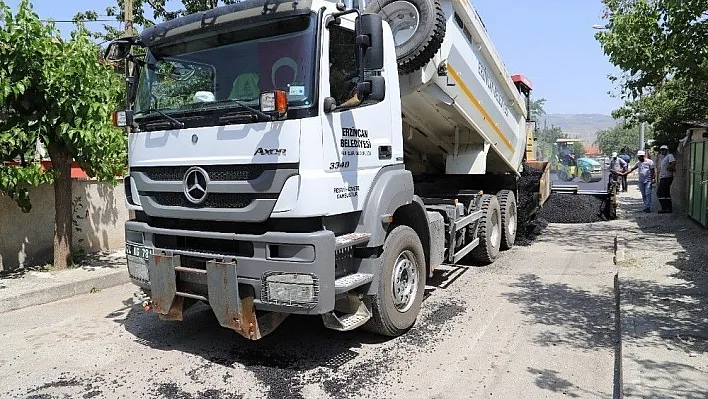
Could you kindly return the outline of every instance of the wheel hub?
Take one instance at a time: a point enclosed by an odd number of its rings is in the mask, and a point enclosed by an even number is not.
[[[516,207],[512,206],[513,207],[509,207],[509,212],[508,214],[509,218],[507,222],[508,230],[511,236],[515,235],[517,227]]]
[[[418,273],[417,263],[412,252],[406,250],[399,255],[394,264],[392,279],[392,289],[394,305],[398,311],[403,312],[407,311],[412,306],[417,293],[419,276]]]
[[[490,233],[491,244],[496,248],[500,243],[501,234],[500,230],[499,215],[496,210],[491,216],[491,235]]]

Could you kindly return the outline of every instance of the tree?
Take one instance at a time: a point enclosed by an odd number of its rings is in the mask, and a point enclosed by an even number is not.
[[[177,18],[181,16],[204,11],[215,8],[221,5],[235,4],[241,0],[181,0],[182,7],[175,10],[168,10],[167,4],[169,0],[134,0],[132,4],[133,8],[133,21],[136,26],[144,28],[152,26],[158,22]],[[106,15],[115,17],[117,21],[124,22],[124,0],[116,0],[117,5],[105,8]],[[123,36],[123,32],[109,25],[104,25],[105,33],[100,33],[96,35],[110,41],[111,40]],[[97,20],[99,16],[98,11],[91,10],[75,14],[74,19],[79,21],[88,20]]]
[[[572,145],[573,152],[576,156],[576,158],[578,158],[584,156],[586,152],[585,151],[585,147],[583,143],[581,142],[573,142]]]
[[[639,141],[640,137],[640,128],[638,125],[630,126],[621,123],[610,128],[602,130],[598,133],[596,143],[604,155],[609,155],[613,152],[620,152],[623,148],[633,153],[640,149]],[[650,128],[645,131],[645,140],[653,138],[653,130]]]
[[[21,167],[7,166],[0,168],[0,192],[11,197],[27,212],[30,208],[27,186],[53,181],[55,197],[54,267],[65,268],[70,264],[72,236],[72,206],[71,165],[75,159],[92,176],[111,181],[126,168],[126,140],[121,131],[110,125],[110,113],[117,107],[123,84],[110,65],[100,60],[100,49],[91,41],[85,28],[79,25],[68,40],[63,40],[52,23],[43,24],[27,0],[20,1],[16,15],[0,0],[0,95],[0,108],[5,110],[5,121],[0,124],[0,145],[3,162],[20,157]],[[35,162],[36,142],[42,143],[47,149],[52,163],[52,170],[45,171]]]
[[[540,121],[540,120],[546,113],[544,108],[546,101],[545,97],[540,99],[531,101],[530,106],[532,120],[536,121]]]
[[[654,124],[657,142],[673,146],[685,135],[687,121],[708,119],[708,105],[706,91],[708,87],[708,49],[705,45],[708,40],[708,0],[685,1],[681,0],[605,0],[608,29],[595,35],[609,59],[624,72],[621,76],[614,76],[610,79],[619,84],[621,97],[626,101],[624,107],[616,111],[613,116],[627,119],[632,125],[643,120]]]
[[[651,94],[628,104],[612,113],[614,117],[626,119],[629,124],[637,124],[641,121],[653,121],[654,139],[659,144],[667,144],[673,151],[677,148],[679,140],[685,136],[690,122],[708,119],[708,81],[702,81],[688,82],[683,79],[672,79]]]
[[[564,133],[560,127],[553,125],[549,126],[547,122],[544,122],[544,125],[535,132],[535,136],[537,139],[537,150],[540,154],[539,159],[551,159],[553,154],[555,144],[557,139],[567,138],[567,134]]]

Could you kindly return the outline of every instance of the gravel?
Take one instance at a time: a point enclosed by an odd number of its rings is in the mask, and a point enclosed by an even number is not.
[[[538,213],[538,217],[550,223],[566,223],[570,224],[579,223],[588,223],[604,221],[607,220],[603,216],[604,199],[590,195],[582,195],[553,193]]]
[[[538,193],[540,189],[540,182],[543,172],[524,164],[522,172],[518,182],[518,193],[517,206],[519,222],[522,224],[531,219],[538,202]]]

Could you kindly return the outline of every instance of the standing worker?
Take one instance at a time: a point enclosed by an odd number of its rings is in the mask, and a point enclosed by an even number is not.
[[[660,148],[660,152],[663,158],[660,163],[659,182],[657,190],[657,195],[662,209],[658,213],[672,213],[672,203],[670,191],[676,166],[676,160],[674,156],[669,153],[669,149],[667,145],[662,145]]]
[[[627,163],[619,157],[617,152],[613,152],[609,167],[611,180],[617,182],[621,181],[622,176],[627,169]]]
[[[645,159],[646,153],[641,150],[637,152],[638,163],[629,170],[623,173],[625,180],[627,175],[635,170],[638,170],[639,177],[638,182],[638,187],[641,193],[644,205],[643,213],[651,213],[652,187],[655,181],[655,165],[651,159]]]
[[[618,156],[626,163],[626,167],[624,171],[626,172],[630,162],[631,158],[626,147],[621,150],[621,152]],[[627,174],[624,174],[621,178],[621,188],[623,192],[627,192],[628,185]]]

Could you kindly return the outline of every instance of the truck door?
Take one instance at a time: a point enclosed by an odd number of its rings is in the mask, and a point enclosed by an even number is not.
[[[391,108],[388,101],[362,103],[357,99],[356,85],[360,79],[357,72],[355,49],[355,31],[339,26],[331,26],[325,31],[326,57],[323,53],[322,76],[323,80],[321,98],[332,97],[338,106],[334,111],[322,114],[324,171],[331,174],[333,184],[339,180],[333,188],[340,191],[334,199],[349,199],[353,191],[357,191],[359,196],[365,196],[372,181],[381,167],[394,163],[392,152]],[[354,210],[361,209],[360,203],[364,201],[362,197],[357,201],[348,201],[354,205]]]

